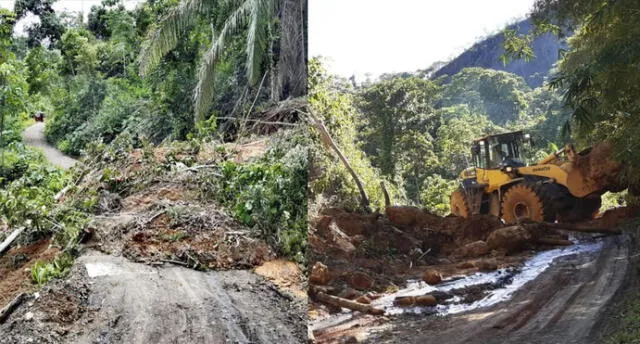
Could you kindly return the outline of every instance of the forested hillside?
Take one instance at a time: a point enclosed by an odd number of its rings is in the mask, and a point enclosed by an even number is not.
[[[470,144],[473,139],[484,135],[523,129],[532,136],[535,144],[525,149],[529,162],[537,161],[568,143],[577,143],[580,149],[602,141],[615,141],[620,149],[618,159],[632,151],[633,134],[624,139],[620,136],[630,128],[626,123],[636,117],[624,117],[618,107],[602,108],[607,104],[619,104],[625,98],[597,96],[601,90],[595,88],[601,76],[608,92],[617,92],[623,85],[613,83],[611,76],[622,71],[602,60],[602,65],[612,69],[607,75],[580,58],[578,51],[588,52],[582,42],[588,37],[587,31],[578,31],[569,41],[571,52],[562,58],[557,54],[562,45],[556,34],[571,36],[575,27],[565,26],[563,31],[541,20],[542,14],[536,14],[540,26],[533,26],[532,19],[521,22],[517,32],[508,27],[505,34],[496,35],[473,46],[440,70],[434,77],[426,78],[423,70],[413,73],[385,74],[378,80],[357,85],[327,74],[322,67],[322,61],[317,60],[312,64],[311,103],[328,124],[363,178],[373,201],[380,208],[383,203],[382,195],[378,190],[380,180],[385,180],[396,203],[416,204],[443,215],[448,213],[448,198],[461,171],[470,165]],[[322,176],[323,183],[313,182],[318,187],[314,191],[327,197],[335,192],[335,185],[348,184],[344,180],[337,184],[325,180],[332,177]],[[609,205],[617,204],[618,196],[607,194],[604,202]],[[352,206],[358,205],[347,197],[335,197]],[[543,84],[541,78],[531,77],[534,73],[551,77]],[[615,60],[631,59],[626,52]],[[559,62],[559,71],[553,71],[550,67]],[[621,115],[597,113],[610,110]],[[338,173],[335,178],[347,178],[346,174]],[[511,62],[506,67],[501,64],[503,59]],[[625,126],[612,128],[618,121]],[[603,47],[602,55],[611,52]],[[622,81],[635,74],[629,72]]]
[[[505,32],[500,32],[478,42],[458,56],[447,62],[433,73],[433,79],[446,75],[450,76],[458,73],[463,69],[469,67],[478,67],[505,71],[522,77],[529,86],[533,88],[542,86],[548,76],[554,64],[558,61],[562,50],[567,48],[566,41],[550,33],[538,36],[530,43],[535,57],[531,59],[514,59],[505,63],[500,59],[504,52]],[[507,29],[519,34],[528,34],[536,29],[531,19],[525,19],[509,26]]]
[[[456,185],[455,181],[460,171],[470,165],[470,141],[482,135],[524,129],[533,135],[536,145],[527,152],[532,161],[552,152],[570,138],[563,136],[563,127],[570,119],[571,110],[564,106],[561,94],[546,87],[530,88],[522,77],[507,72],[480,68],[465,68],[447,80],[432,80],[421,78],[419,72],[412,75],[388,75],[373,83],[355,88],[350,84],[330,76],[322,69],[321,62],[316,60],[312,63],[311,105],[321,108],[330,129],[334,128],[340,142],[351,155],[363,175],[384,179],[397,189],[395,202],[421,204],[430,210],[443,215],[448,213],[449,194]],[[376,179],[366,180],[376,204],[381,207],[383,200]],[[352,146],[363,153],[350,152]],[[340,96],[335,96],[335,90],[339,90]],[[316,189],[321,193],[327,189]]]

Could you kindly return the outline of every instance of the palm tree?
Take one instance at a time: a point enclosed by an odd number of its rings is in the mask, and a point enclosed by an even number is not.
[[[306,38],[304,26],[306,0],[182,0],[159,24],[157,28],[151,31],[142,49],[140,61],[140,75],[148,74],[158,64],[165,54],[175,47],[182,34],[200,18],[207,16],[217,4],[232,4],[231,14],[226,18],[220,30],[216,33],[212,26],[212,42],[202,61],[198,74],[198,82],[194,90],[195,116],[196,121],[202,120],[210,107],[214,92],[215,67],[229,37],[240,33],[247,27],[246,48],[246,62],[247,78],[250,85],[255,86],[265,71],[265,61],[269,61],[266,72],[270,73],[271,87],[271,99],[281,100],[290,96],[294,97],[303,96],[306,92]],[[279,57],[277,62],[273,62],[274,46],[273,21],[279,19],[280,38]]]

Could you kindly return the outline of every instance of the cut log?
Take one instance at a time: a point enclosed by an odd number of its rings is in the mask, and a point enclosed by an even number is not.
[[[315,296],[316,300],[330,305],[349,309],[357,311],[374,315],[382,315],[385,313],[384,310],[375,308],[369,305],[346,299],[339,297],[326,294],[323,292],[318,292]]]
[[[18,228],[13,231],[0,245],[0,257],[4,251],[9,248],[11,244],[15,241],[24,230],[24,228]]]
[[[0,323],[4,323],[4,322],[8,317],[23,301],[27,299],[29,295],[25,293],[21,293],[16,297],[8,304],[3,308],[0,311]]]
[[[70,190],[73,185],[68,185],[65,187],[54,196],[54,200],[55,202],[59,202],[62,197]]]

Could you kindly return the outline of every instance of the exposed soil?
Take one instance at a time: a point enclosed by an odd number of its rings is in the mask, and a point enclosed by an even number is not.
[[[545,237],[561,243],[568,242],[567,233],[542,225],[530,223],[507,227],[496,218],[489,216],[476,216],[469,219],[454,217],[441,218],[411,207],[390,207],[385,214],[354,214],[335,209],[326,210],[312,222],[310,234],[311,298],[319,291],[362,303],[366,303],[405,287],[408,280],[425,280],[429,285],[475,273],[507,268],[506,273],[494,281],[431,294],[437,304],[446,305],[452,302],[467,304],[483,299],[492,290],[507,285],[522,263],[543,250],[555,247],[537,240]],[[309,315],[314,324],[314,336],[317,343],[367,342],[412,343],[476,343],[531,342],[530,336],[537,331],[545,332],[546,343],[553,341],[552,327],[556,336],[573,326],[583,332],[570,331],[578,342],[590,333],[613,297],[622,287],[628,270],[625,258],[630,254],[630,240],[625,236],[607,237],[601,251],[575,254],[569,258],[562,258],[535,280],[526,284],[506,302],[442,319],[427,307],[418,315],[410,314],[387,317],[379,317],[344,310],[317,302],[311,304]],[[590,228],[613,228],[630,217],[638,215],[637,209],[619,208],[603,214],[600,218],[581,225]],[[496,334],[492,333],[494,326],[505,330]],[[585,309],[592,313],[583,317]],[[527,325],[532,320],[539,325]],[[584,239],[594,234],[583,234]],[[562,326],[555,324],[562,319]],[[411,304],[419,300],[407,300]]]
[[[183,196],[185,193],[173,189],[169,186],[163,187],[157,185],[151,188],[124,198],[125,207],[121,212],[103,215],[95,218],[89,226],[92,236],[88,241],[87,245],[116,256],[122,255],[134,261],[143,262],[172,262],[198,269],[228,269],[249,268],[260,265],[275,258],[275,254],[263,240],[255,238],[251,231],[238,223],[221,210],[214,204],[204,204]]]
[[[304,343],[306,339],[306,303],[299,299],[289,298],[261,277],[248,271],[200,272],[176,266],[152,267],[96,252],[88,252],[76,261],[67,280],[55,281],[39,292],[37,296],[22,304],[0,327],[0,333],[11,333],[11,336],[0,336],[0,343],[202,343]]]
[[[372,334],[365,342],[376,343],[600,343],[604,334],[600,325],[616,295],[623,289],[630,271],[629,257],[638,252],[638,247],[632,245],[627,235],[604,238],[604,247],[597,252],[560,259],[534,281],[527,284],[509,300],[491,307],[448,317],[432,317],[398,316],[393,318],[382,333]]]
[[[48,240],[23,248],[14,248],[0,259],[0,308],[20,293],[29,293],[23,301],[0,326],[0,343],[303,343],[307,341],[305,280],[302,271],[295,263],[279,260],[265,241],[257,238],[256,232],[238,223],[209,198],[202,196],[201,183],[195,179],[198,174],[215,170],[216,163],[225,160],[243,162],[261,157],[265,150],[264,140],[254,143],[195,151],[187,145],[160,147],[152,151],[139,149],[129,153],[117,151],[105,155],[102,161],[85,161],[78,166],[82,176],[75,188],[62,197],[61,202],[73,204],[92,204],[96,214],[85,230],[79,256],[67,277],[50,282],[40,290],[30,281],[29,269],[38,259],[50,261],[59,251],[48,248]]]
[[[24,246],[18,246],[14,247],[0,257],[0,308],[3,307],[19,294],[25,292],[31,292],[37,289],[37,285],[31,281],[31,269],[37,261],[50,261],[58,255],[59,249],[49,247],[50,239],[43,239],[33,244]]]

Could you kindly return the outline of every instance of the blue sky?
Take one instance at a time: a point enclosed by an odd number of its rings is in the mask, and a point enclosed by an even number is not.
[[[434,62],[448,60],[460,53],[482,37],[496,32],[517,19],[525,17],[531,9],[535,0],[397,0],[393,1],[373,0],[309,0],[309,57],[321,56],[329,58],[329,71],[347,77],[354,74],[361,78],[368,73],[375,77],[383,73],[410,71],[427,68]]]

